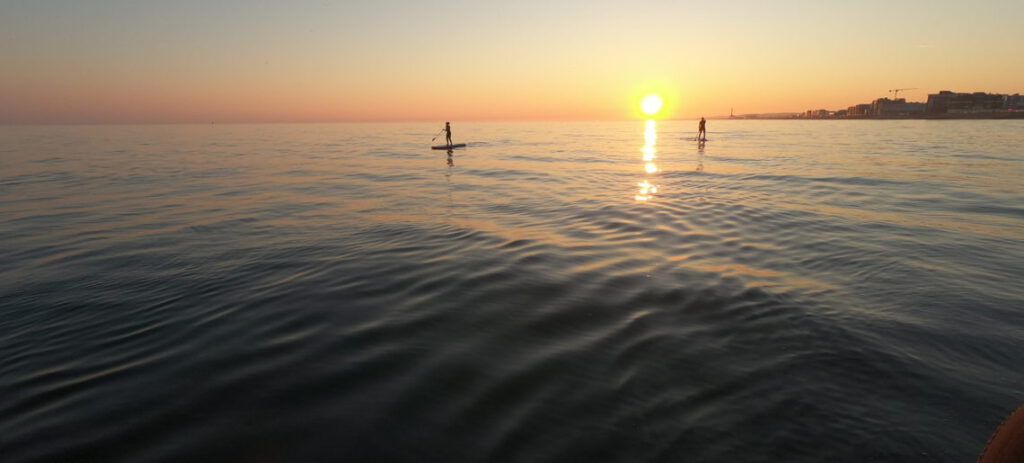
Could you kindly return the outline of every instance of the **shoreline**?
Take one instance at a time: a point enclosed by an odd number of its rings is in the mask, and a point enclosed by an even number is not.
[[[807,117],[796,115],[788,117],[774,116],[768,116],[764,117],[752,116],[740,117],[742,116],[715,118],[711,120],[963,120],[996,119],[1000,120],[1007,119],[1024,119],[1024,111],[1016,111],[1012,112],[979,113],[973,114],[938,114],[903,116],[841,116],[819,117]]]

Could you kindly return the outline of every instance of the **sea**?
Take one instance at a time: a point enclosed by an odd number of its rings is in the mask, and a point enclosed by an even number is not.
[[[980,454],[992,432],[1024,399],[1024,120],[709,120],[707,142],[696,141],[696,121],[633,120],[612,122],[453,122],[453,139],[466,148],[432,151],[443,123],[0,126],[0,460],[7,462],[299,462],[971,462]]]

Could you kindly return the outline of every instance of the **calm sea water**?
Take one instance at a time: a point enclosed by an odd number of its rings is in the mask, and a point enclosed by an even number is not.
[[[1024,399],[1024,121],[710,121],[707,144],[695,143],[693,121],[611,123],[455,123],[454,140],[470,144],[449,154],[428,149],[439,124],[0,127],[0,453],[2,461],[459,461],[748,462],[973,461],[998,423]]]

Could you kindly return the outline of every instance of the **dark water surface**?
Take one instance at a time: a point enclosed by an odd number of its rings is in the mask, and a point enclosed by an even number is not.
[[[709,121],[709,142],[694,143],[695,122],[454,124],[455,140],[470,145],[452,155],[428,149],[437,124],[0,127],[0,459],[4,461],[457,461],[748,462],[973,461],[997,425],[1024,397],[1024,121]]]

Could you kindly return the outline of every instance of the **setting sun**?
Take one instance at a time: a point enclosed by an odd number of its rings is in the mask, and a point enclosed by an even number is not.
[[[648,95],[642,100],[641,105],[642,110],[645,114],[649,116],[653,116],[659,112],[663,105],[662,99],[659,96],[651,94],[653,95]]]

